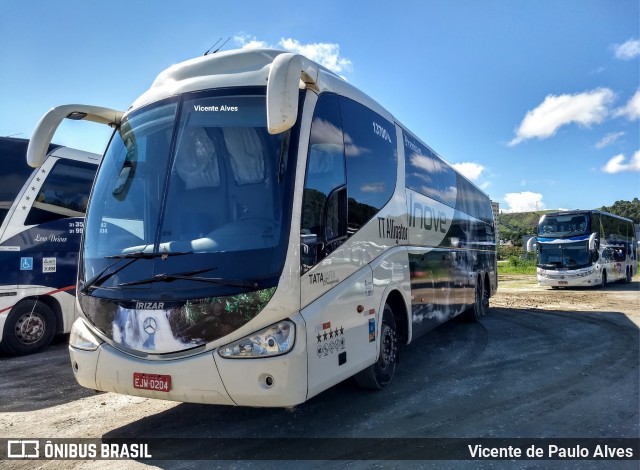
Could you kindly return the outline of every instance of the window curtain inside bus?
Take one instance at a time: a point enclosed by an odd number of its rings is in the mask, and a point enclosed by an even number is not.
[[[223,129],[224,140],[231,157],[231,164],[237,185],[255,184],[264,181],[265,177],[265,167],[262,144],[255,128],[249,128],[229,127]]]

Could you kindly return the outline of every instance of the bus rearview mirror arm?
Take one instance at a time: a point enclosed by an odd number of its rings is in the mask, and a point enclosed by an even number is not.
[[[95,106],[78,104],[73,104],[55,107],[51,109],[41,118],[33,132],[28,145],[27,154],[27,162],[31,167],[38,168],[43,164],[47,154],[47,150],[55,132],[61,122],[66,118],[73,120],[85,120],[108,125],[112,127],[119,126],[124,113],[113,109]]]
[[[269,134],[279,134],[293,127],[297,119],[299,90],[309,87],[314,88],[317,82],[319,71],[318,66],[302,56],[292,53],[282,53],[274,59],[269,72],[267,84],[267,126]]]
[[[597,238],[597,232],[596,234],[595,232],[590,235],[588,243],[588,249],[591,251],[597,250],[597,241],[596,236]]]

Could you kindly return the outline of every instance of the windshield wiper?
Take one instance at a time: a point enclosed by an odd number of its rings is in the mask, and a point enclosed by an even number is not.
[[[139,251],[133,252],[105,256],[106,259],[123,259],[132,258],[137,259],[142,258],[146,259],[161,258],[166,258],[172,256],[176,256],[189,254],[193,254],[193,251],[175,252],[170,252],[166,251],[160,252],[150,252]]]
[[[78,290],[82,293],[87,293],[90,289],[98,287],[108,280],[110,278],[130,265],[138,259],[151,259],[159,257],[166,259],[166,257],[180,255],[191,254],[191,251],[183,252],[164,252],[158,253],[138,251],[139,252],[134,252],[105,256],[104,259],[116,259],[116,262],[110,264],[96,275],[87,281],[83,283],[83,287]],[[115,270],[108,273],[106,272],[119,263],[122,259],[130,259],[130,262]]]
[[[118,287],[138,285],[147,284],[157,282],[171,282],[177,280],[190,280],[223,285],[235,287],[239,287],[256,289],[260,286],[257,281],[233,279],[219,278],[199,277],[194,275],[215,269],[213,268],[204,268],[198,270],[180,273],[170,274],[161,273],[149,278],[136,281],[126,282],[118,284]]]

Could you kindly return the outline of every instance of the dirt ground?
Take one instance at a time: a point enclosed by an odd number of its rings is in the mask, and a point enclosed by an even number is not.
[[[491,298],[489,315],[481,323],[448,322],[405,348],[392,385],[381,392],[364,392],[347,380],[293,410],[253,409],[185,404],[90,391],[75,384],[64,337],[41,354],[17,358],[0,356],[0,438],[54,438],[157,437],[161,438],[220,437],[427,437],[538,437],[637,438],[640,433],[639,378],[640,275],[630,284],[613,284],[604,289],[554,289],[538,287],[533,276],[501,276],[497,295]],[[176,461],[0,461],[0,468],[49,469],[86,468],[202,468],[205,462],[186,462],[177,453]],[[282,468],[278,462],[209,463],[208,468]],[[422,468],[424,463],[395,465],[365,461],[348,467]],[[611,468],[606,465],[591,467],[582,462],[565,463],[564,468]],[[616,462],[617,468],[637,468],[637,462]],[[493,462],[489,468],[514,468],[507,462]],[[338,464],[329,462],[315,467],[326,468]]]
[[[640,325],[640,275],[636,276],[631,284],[611,283],[605,289],[581,288],[564,288],[555,290],[548,287],[538,287],[535,276],[525,275],[500,275],[499,280],[499,289],[497,295],[492,298],[490,304],[493,307],[571,311],[613,311],[626,314],[635,324]]]

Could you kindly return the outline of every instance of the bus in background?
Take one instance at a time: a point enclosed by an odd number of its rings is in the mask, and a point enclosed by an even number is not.
[[[50,343],[55,334],[68,333],[76,317],[75,302],[75,287],[77,272],[77,257],[84,224],[83,220],[90,191],[101,156],[69,148],[51,145],[46,148],[43,164],[35,171],[26,164],[28,140],[0,137],[0,348],[6,354],[21,355],[39,351]]]
[[[607,283],[621,280],[628,283],[637,272],[637,260],[638,252],[634,226],[631,220],[596,210],[577,210],[544,214],[539,221],[537,237],[533,239],[537,244],[537,277],[539,285],[555,288],[577,286],[598,286],[605,287]],[[532,243],[528,243],[528,250],[533,251]]]
[[[471,320],[481,319],[497,286],[494,226],[490,200],[381,106],[335,74],[300,55],[271,50],[243,50],[212,54],[178,64],[163,72],[126,113],[98,107],[67,105],[49,111],[35,129],[27,155],[31,166],[38,166],[49,137],[62,119],[72,116],[109,124],[116,128],[95,181],[88,209],[79,269],[78,302],[82,317],[74,324],[69,342],[72,365],[78,383],[92,389],[180,401],[232,405],[285,407],[298,405],[352,375],[361,386],[379,389],[391,383],[401,342],[407,344],[443,322],[460,314]]]

